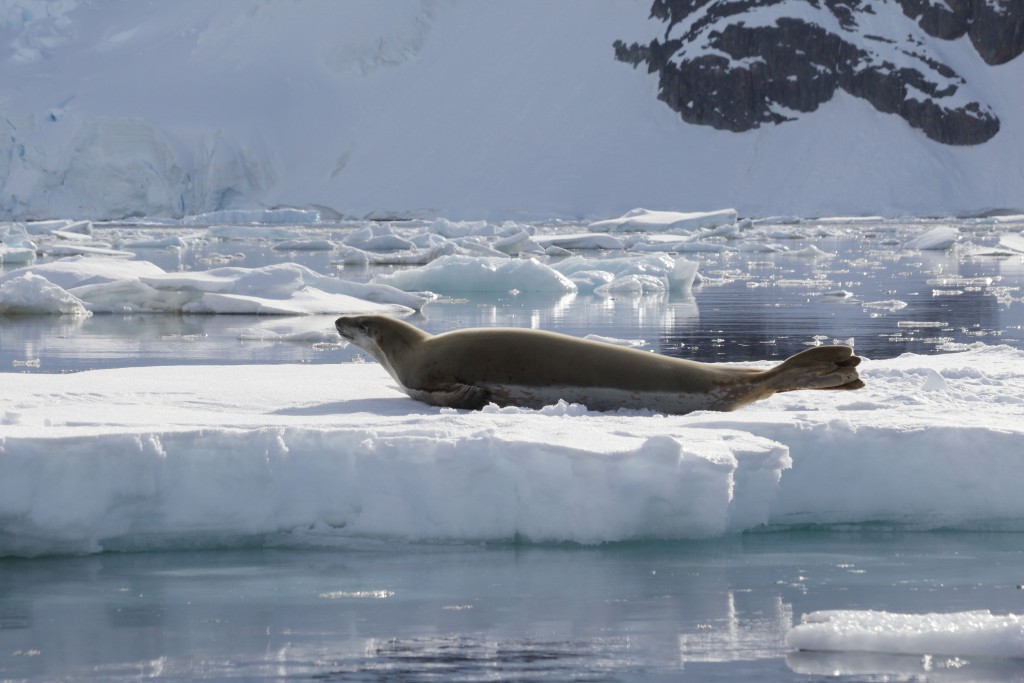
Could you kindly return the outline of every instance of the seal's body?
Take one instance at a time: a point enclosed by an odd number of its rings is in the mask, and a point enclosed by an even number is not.
[[[847,346],[822,346],[806,350],[767,370],[696,362],[545,331],[510,328],[473,328],[433,336],[403,321],[384,316],[371,315],[339,318],[335,324],[340,336],[362,348],[382,364],[408,395],[427,404],[476,410],[489,403],[536,408],[562,400],[585,405],[591,410],[642,409],[678,414],[701,410],[729,411],[779,392],[801,389],[856,389],[863,386],[856,369],[860,360]]]

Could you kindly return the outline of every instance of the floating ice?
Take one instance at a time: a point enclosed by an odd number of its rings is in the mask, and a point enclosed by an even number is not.
[[[433,233],[448,238],[463,237],[471,235],[494,235],[494,229],[485,221],[468,221],[456,222],[443,218],[438,218],[429,225],[428,230]]]
[[[288,263],[255,268],[226,267],[205,271],[168,273],[150,262],[78,257],[20,269],[0,276],[0,285],[17,280],[19,284],[0,289],[0,310],[22,314],[79,313],[75,305],[54,303],[60,301],[74,301],[95,313],[127,312],[168,313],[240,313],[282,315],[382,313],[402,316],[420,309],[427,299],[384,285],[356,283],[319,274],[304,266]],[[24,274],[33,275],[30,287],[25,284]],[[50,283],[50,288],[39,285],[39,278]]]
[[[23,225],[28,234],[41,235],[60,233],[77,233],[83,235],[91,235],[93,226],[92,222],[87,220],[77,220],[57,219],[59,220],[38,221],[28,222]]]
[[[175,234],[159,238],[142,239],[126,241],[121,246],[131,249],[149,249],[172,248],[182,248],[188,245],[188,242],[196,238],[193,236],[186,236]]]
[[[958,228],[950,226],[940,226],[931,229],[919,236],[905,243],[904,247],[908,249],[931,250],[945,250],[950,248],[959,240],[960,234]]]
[[[594,222],[589,225],[589,229],[601,232],[632,232],[678,230],[689,230],[735,223],[738,214],[733,208],[707,212],[694,212],[686,213],[666,211],[653,211],[637,207],[618,218]]]
[[[648,275],[627,275],[615,279],[608,283],[595,287],[594,293],[602,296],[623,295],[637,295],[653,293],[663,293],[669,291],[669,284],[667,279]]]
[[[276,240],[303,240],[302,232],[289,228],[231,224],[233,225],[222,225],[210,227],[207,231],[208,239],[233,240],[251,240],[255,239]]]
[[[687,259],[673,257],[666,254],[633,256],[605,259],[592,259],[579,256],[568,258],[552,265],[553,268],[575,282],[582,292],[610,285],[616,280],[622,280],[624,288],[634,288],[646,281],[634,279],[634,275],[663,280],[664,286],[654,286],[647,280],[649,290],[689,292],[697,273],[698,264]]]
[[[664,417],[645,411],[597,413],[564,402],[541,410],[492,407],[476,413],[430,407],[404,396],[378,364],[153,367],[46,375],[6,374],[0,407],[0,556],[260,541],[305,544],[322,535],[412,539],[569,541],[585,543],[646,538],[690,538],[734,532],[763,525],[884,523],[911,528],[1024,528],[1023,453],[1024,351],[980,346],[967,352],[864,362],[865,389],[855,392],[791,392],[734,412]],[[303,330],[270,320],[268,331],[296,338]],[[949,390],[920,391],[938,373]],[[309,334],[322,323],[309,318]]]
[[[787,634],[787,645],[796,649],[822,651],[847,651],[926,655],[950,655],[1016,658],[1024,658],[1024,616],[1012,614],[994,615],[989,610],[953,613],[905,614],[878,611],[858,611],[837,610],[813,612],[803,616],[800,623]]]
[[[36,274],[65,289],[83,285],[137,279],[142,276],[164,274],[163,270],[154,264],[146,261],[112,259],[77,256],[43,264],[39,264],[6,273],[0,275],[0,283],[28,272]]]
[[[623,339],[613,338],[595,334],[587,334],[584,338],[589,340],[596,341],[634,348],[640,348],[646,346],[647,342],[645,340],[631,339]]]
[[[1015,252],[1024,252],[1024,234],[1009,234],[1000,236],[999,243],[1000,245]]]
[[[25,247],[11,247],[0,243],[0,264],[22,264],[34,262],[36,258],[36,249]]]
[[[37,246],[28,235],[23,226],[19,225],[10,225],[4,226],[0,225],[0,264],[9,263],[32,263],[36,258]]]
[[[428,291],[437,293],[482,292],[506,292],[514,289],[525,292],[572,293],[577,291],[577,286],[560,273],[535,259],[515,259],[452,255],[441,257],[422,267],[376,276],[372,282],[390,285],[406,291]]]
[[[89,315],[83,302],[70,293],[41,276],[27,272],[0,282],[0,315],[32,315],[45,314],[68,315]]]
[[[881,301],[864,302],[861,304],[864,309],[877,309],[892,312],[898,311],[907,307],[908,303],[900,300],[885,300]]]
[[[813,245],[811,245],[802,249],[790,251],[789,254],[795,256],[807,258],[816,258],[829,256],[833,255]]]
[[[367,251],[398,251],[415,249],[416,245],[412,242],[395,234],[389,230],[376,229],[372,227],[367,227],[349,234],[343,241],[345,245]]]
[[[286,240],[276,243],[273,247],[274,250],[283,251],[330,251],[334,249],[334,243],[329,240],[321,239],[300,239],[298,240]]]
[[[538,253],[544,253],[544,246],[533,239],[531,233],[525,230],[521,230],[498,240],[491,244],[493,248],[503,253],[511,255]]]
[[[318,211],[307,209],[282,208],[278,209],[244,209],[222,210],[198,214],[181,218],[181,225],[204,225],[209,226],[221,223],[230,224],[291,225],[310,225],[319,223],[320,215]]]
[[[626,248],[626,243],[621,239],[605,233],[576,233],[564,235],[548,235],[535,238],[536,243],[544,247],[557,246],[567,249],[588,250],[620,250]]]

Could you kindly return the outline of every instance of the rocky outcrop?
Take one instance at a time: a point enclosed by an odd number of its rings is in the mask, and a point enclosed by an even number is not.
[[[1020,0],[947,0],[943,3],[926,0],[898,0],[905,15],[917,22],[919,27],[932,36],[947,40],[953,40],[967,35],[976,50],[986,63],[993,65],[1006,63],[1024,52],[1024,3]]]
[[[645,45],[615,41],[615,58],[636,66],[643,64],[659,77],[659,98],[689,122],[737,132],[793,120],[830,100],[839,89],[869,102],[880,111],[897,115],[935,140],[952,146],[985,143],[1000,130],[998,115],[974,94],[965,78],[933,55],[929,48],[937,40],[950,40],[966,35],[987,63],[1000,64],[1024,52],[1024,0],[948,0],[947,4],[930,0],[728,0],[655,0],[650,16],[667,24],[664,34]]]

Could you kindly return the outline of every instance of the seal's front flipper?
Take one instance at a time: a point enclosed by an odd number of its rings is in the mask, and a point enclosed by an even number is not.
[[[862,388],[865,384],[859,378],[856,367],[862,360],[853,354],[852,348],[845,346],[821,346],[806,350],[792,356],[778,366],[765,372],[765,378],[776,392],[781,392],[806,389],[851,390]]]
[[[413,398],[432,405],[459,409],[478,410],[484,407],[490,400],[490,392],[485,389],[473,385],[459,384],[452,384],[429,389],[408,390],[407,393]]]

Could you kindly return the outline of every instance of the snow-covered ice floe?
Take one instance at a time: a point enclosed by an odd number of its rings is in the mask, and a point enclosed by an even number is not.
[[[987,610],[951,613],[906,614],[867,610],[830,610],[805,614],[798,625],[787,634],[787,645],[800,650],[838,652],[865,652],[916,655],[945,655],[1024,658],[1024,616],[1014,614],[996,615]]]
[[[275,264],[257,268],[225,267],[205,271],[167,272],[150,262],[86,257],[76,257],[30,266],[0,275],[0,314],[183,313],[290,315],[377,313],[404,316],[422,308],[427,299],[385,285],[357,283],[319,274],[305,266],[293,263]]]
[[[152,367],[89,371],[69,375],[7,374],[0,402],[0,556],[261,542],[290,545],[327,544],[346,537],[455,541],[505,540],[595,542],[706,537],[770,525],[886,523],[906,528],[1024,528],[1024,499],[1018,492],[1024,477],[1024,352],[1004,347],[982,347],[934,357],[913,355],[862,364],[866,388],[856,392],[797,392],[777,396],[735,412],[664,416],[644,412],[594,413],[582,406],[561,404],[538,410],[492,407],[476,413],[431,407],[406,398],[377,364]]]

